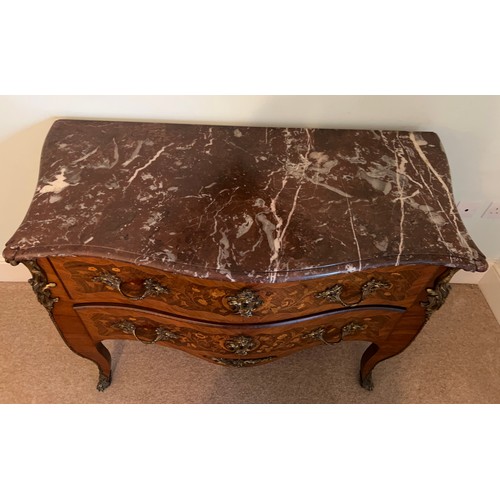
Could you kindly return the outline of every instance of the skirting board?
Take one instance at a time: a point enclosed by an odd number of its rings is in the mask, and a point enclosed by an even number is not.
[[[26,282],[32,276],[28,270],[24,265],[20,264],[16,266],[9,265],[3,258],[0,261],[0,282]]]
[[[499,324],[500,322],[500,262],[490,263],[490,267],[479,283],[479,287],[488,303]]]
[[[452,278],[450,282],[457,284],[473,284],[478,285],[480,281],[485,277],[485,273],[472,272],[462,271],[464,270],[459,270]],[[489,263],[491,269],[491,263]]]

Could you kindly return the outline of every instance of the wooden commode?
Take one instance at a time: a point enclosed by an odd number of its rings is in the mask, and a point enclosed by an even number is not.
[[[263,364],[305,348],[352,340],[371,341],[361,360],[360,379],[363,388],[372,389],[371,373],[376,364],[403,351],[417,335],[431,314],[442,305],[449,291],[448,281],[456,270],[486,271],[487,262],[467,233],[454,204],[448,163],[438,136],[431,132],[410,132],[216,126],[72,120],[56,120],[44,143],[38,185],[25,219],[4,250],[4,258],[13,265],[24,263],[34,275],[30,282],[70,350],[98,364],[100,391],[111,383],[111,359],[103,340],[126,339],[176,348],[222,366],[246,367]]]

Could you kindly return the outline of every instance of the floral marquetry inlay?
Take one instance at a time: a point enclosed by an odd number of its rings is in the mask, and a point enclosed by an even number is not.
[[[197,324],[195,327],[181,321],[159,323],[158,318],[135,311],[133,319],[129,319],[129,315],[119,316],[108,313],[82,310],[78,312],[87,324],[101,338],[111,338],[121,331],[126,334],[126,338],[135,337],[145,343],[168,342],[169,345],[190,351],[217,353],[217,355],[258,356],[298,349],[317,344],[334,344],[346,337],[356,339],[359,334],[361,339],[382,338],[390,332],[385,328],[398,319],[399,313],[381,313],[371,316],[354,312],[347,317],[343,315],[323,320],[303,321],[292,327],[252,327],[251,334],[236,334],[235,330],[244,330],[246,327],[226,327],[227,333],[220,333],[220,328],[208,325]],[[360,319],[349,322],[349,317]]]
[[[174,314],[187,317],[198,314],[205,320],[229,323],[243,321],[268,322],[270,318],[280,320],[345,307],[342,303],[352,304],[362,298],[360,305],[378,304],[382,302],[406,307],[412,303],[414,294],[418,293],[418,280],[432,271],[422,266],[408,266],[392,270],[382,269],[337,277],[324,278],[288,284],[284,287],[260,287],[256,290],[217,282],[212,282],[163,273],[156,270],[123,263],[115,286],[105,287],[102,282],[96,282],[94,277],[106,277],[112,274],[113,263],[93,259],[97,271],[88,271],[88,262],[75,258],[54,259],[54,267],[73,284],[71,292],[74,298],[86,300],[90,296],[105,301],[123,299],[116,286],[124,286],[131,297],[130,303],[134,305],[135,299],[145,292],[144,283],[155,282],[168,289],[168,293],[149,294],[140,300],[141,305],[155,309],[161,308]],[[331,300],[329,290],[334,290],[333,296],[338,295],[341,301]]]

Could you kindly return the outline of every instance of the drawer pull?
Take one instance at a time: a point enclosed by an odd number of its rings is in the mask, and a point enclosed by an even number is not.
[[[257,343],[255,341],[252,337],[240,335],[240,336],[231,337],[231,338],[225,341],[224,346],[227,350],[235,354],[242,355],[246,355],[257,347]]]
[[[333,343],[329,342],[324,339],[324,335],[326,334],[326,329],[322,327],[319,327],[312,331],[303,335],[302,336],[303,339],[308,339],[319,340],[328,345],[332,345]],[[334,343],[336,343],[341,340],[339,339]]]
[[[302,339],[308,339],[319,340],[328,345],[332,345],[339,342],[340,340],[344,339],[344,337],[355,334],[355,333],[366,329],[368,325],[363,325],[353,322],[352,322],[342,327],[341,332],[341,337],[336,337],[337,341],[333,342],[326,341],[324,337],[327,332],[326,328],[320,327],[310,332],[302,335]]]
[[[163,327],[158,327],[154,329],[156,336],[153,340],[145,340],[140,338],[137,333],[137,327],[130,321],[124,320],[114,324],[112,326],[124,332],[125,333],[133,335],[135,338],[144,344],[153,344],[159,341],[166,341],[178,339],[180,337],[174,333]]]
[[[361,303],[363,300],[376,291],[380,289],[385,289],[390,287],[389,283],[373,279],[361,286],[360,297],[356,302],[349,304],[343,301],[341,297],[344,287],[340,283],[328,288],[321,292],[316,294],[315,297],[319,299],[325,299],[332,303],[339,303],[346,307],[354,307]]]
[[[351,322],[343,327],[341,331],[342,333],[342,339],[347,336],[352,335],[367,328],[367,324],[361,324],[353,322]]]
[[[99,276],[93,277],[92,281],[105,284],[120,292],[121,295],[131,300],[141,300],[146,298],[149,296],[157,296],[169,293],[169,290],[161,285],[158,281],[149,278],[144,280],[142,285],[143,291],[141,295],[129,295],[122,290],[122,286],[123,284],[120,278],[114,274],[105,272]]]
[[[227,297],[227,301],[235,313],[239,314],[245,317],[251,317],[255,309],[259,307],[263,304],[263,300],[256,293],[249,289],[244,289],[235,296],[231,296]]]
[[[217,358],[214,357],[210,359],[216,363],[225,366],[241,367],[252,366],[274,360],[277,357],[273,356],[268,357],[251,359],[239,359]]]

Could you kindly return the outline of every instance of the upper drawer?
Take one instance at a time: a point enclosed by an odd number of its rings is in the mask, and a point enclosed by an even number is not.
[[[393,267],[307,280],[275,284],[257,284],[247,285],[243,283],[214,281],[168,273],[152,268],[138,266],[123,262],[84,257],[64,258],[50,258],[53,266],[73,299],[82,302],[102,302],[140,305],[181,316],[226,323],[255,323],[283,320],[336,309],[354,307],[358,305],[386,305],[407,307],[411,305],[420,291],[431,283],[437,271],[437,267],[421,265]]]

